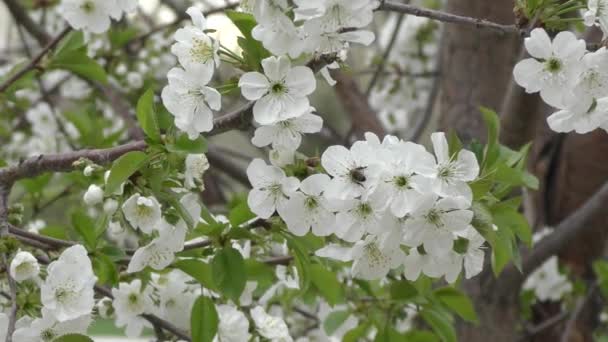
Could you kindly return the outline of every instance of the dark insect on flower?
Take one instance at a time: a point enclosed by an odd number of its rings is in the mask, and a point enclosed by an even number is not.
[[[350,176],[353,181],[357,183],[361,183],[366,181],[366,177],[363,171],[368,167],[362,166],[359,167],[355,168],[350,171]]]

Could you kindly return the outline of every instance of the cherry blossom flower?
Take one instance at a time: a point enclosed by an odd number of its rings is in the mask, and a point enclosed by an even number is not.
[[[218,54],[219,48],[219,42],[211,38],[205,32],[206,28],[206,20],[199,8],[193,7],[189,7],[186,12],[191,18],[194,25],[178,29],[175,34],[176,43],[171,48],[171,52],[176,55],[180,63],[188,72],[192,74],[192,78],[201,77],[204,79],[210,79],[214,72],[214,70],[220,63],[220,59]]]
[[[164,104],[169,111],[175,118],[175,124],[181,131],[186,132],[191,140],[197,139],[201,132],[208,132],[212,130],[213,126],[213,110],[218,111],[221,107],[221,96],[219,92],[213,88],[206,86],[211,78],[212,74],[199,74],[192,72],[188,72],[180,68],[172,68],[167,75],[169,83],[163,89],[161,96]]]
[[[23,251],[19,251],[13,258],[10,264],[10,275],[15,281],[20,282],[31,279],[34,279],[39,275],[40,267],[36,258],[29,252]]]
[[[316,174],[310,176],[300,183],[300,192],[296,192],[290,196],[290,198],[285,205],[279,208],[279,214],[283,219],[287,225],[288,229],[295,235],[302,236],[309,232],[311,228],[314,235],[321,236],[326,236],[334,232],[335,226],[335,216],[327,199],[321,194],[330,182],[330,178],[324,174]]]
[[[249,327],[249,321],[244,314],[233,305],[223,304],[216,307],[219,318],[218,332],[213,342],[233,342],[248,341],[250,340]]]
[[[94,299],[94,286],[97,280],[93,272],[91,263],[86,250],[82,245],[75,245],[65,250],[58,259],[47,266],[47,277],[40,288],[42,304],[49,314],[53,315],[57,321],[62,322],[75,319],[79,317],[90,313],[95,304]]]
[[[150,234],[154,230],[161,219],[161,207],[157,200],[153,196],[147,197],[142,196],[139,194],[134,194],[122,204],[122,208],[125,218],[133,228],[138,229],[147,234]]]
[[[262,159],[254,159],[247,168],[247,175],[249,180],[253,187],[248,196],[248,204],[250,209],[257,215],[262,218],[268,218],[274,213],[277,208],[286,204],[289,197],[298,189],[300,181],[294,177],[287,177],[282,169],[275,166],[267,165]]]
[[[261,126],[257,128],[251,141],[255,146],[262,147],[270,145],[274,148],[281,148],[289,150],[295,150],[300,146],[303,133],[315,133],[320,132],[323,124],[323,119],[319,116],[310,113],[312,108],[309,108],[306,113],[296,117],[277,122],[273,124]]]
[[[293,341],[289,333],[288,328],[285,322],[282,318],[269,315],[261,306],[257,306],[250,311],[250,312],[258,333],[263,337],[275,342],[289,342]]]
[[[129,283],[120,283],[118,288],[112,288],[112,294],[114,298],[113,303],[113,307],[115,311],[117,327],[126,327],[125,334],[131,338],[140,336],[144,327],[149,325],[140,315],[144,313],[149,312],[152,306],[152,302],[147,291],[143,290],[141,280],[136,279]]]
[[[539,92],[543,100],[548,104],[557,107],[561,105],[563,93],[575,79],[580,71],[580,60],[586,50],[585,40],[577,39],[572,32],[564,31],[557,34],[552,42],[545,30],[541,28],[535,28],[525,40],[526,49],[533,58],[524,59],[515,66],[513,73],[515,81],[529,93]]]
[[[303,66],[297,66],[292,68],[291,63],[287,57],[276,57],[272,56],[261,61],[264,74],[257,72],[249,72],[242,75],[239,81],[239,86],[244,97],[249,100],[256,101],[253,110],[254,118],[260,125],[268,125],[300,115],[308,110],[310,104],[307,97],[316,89],[316,81],[310,68]]]

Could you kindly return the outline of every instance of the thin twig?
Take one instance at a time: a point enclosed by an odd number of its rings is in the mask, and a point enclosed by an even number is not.
[[[31,71],[39,67],[39,63],[48,52],[52,49],[71,31],[71,27],[66,27],[62,32],[51,41],[33,58],[32,58],[28,64],[14,74],[0,85],[0,93],[5,92],[11,85],[17,81],[26,74]]]
[[[19,24],[25,28],[42,46],[51,40],[51,38],[41,27],[41,26],[34,22],[31,17],[27,14],[26,10],[20,5],[18,0],[3,0],[9,10],[11,14]]]
[[[378,65],[376,70],[365,92],[365,95],[368,99],[373,89],[380,77],[383,73],[387,62],[396,42],[405,17],[405,13],[400,13],[397,20],[396,24],[389,42],[383,54],[382,59]]]
[[[512,34],[514,33],[522,35],[527,32],[514,25],[506,25],[493,22],[483,19],[469,17],[457,15],[440,11],[423,8],[413,5],[396,3],[391,1],[384,1],[377,10],[389,11],[393,11],[401,13],[409,14],[420,17],[424,17],[443,22],[490,29],[503,34]]]

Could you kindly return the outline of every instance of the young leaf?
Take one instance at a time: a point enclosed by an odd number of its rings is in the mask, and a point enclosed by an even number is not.
[[[138,151],[132,151],[120,157],[114,162],[105,187],[105,194],[110,195],[116,191],[120,186],[124,182],[132,175],[147,163],[148,157],[144,152]]]
[[[154,93],[152,88],[150,88],[142,95],[138,101],[137,106],[136,114],[139,122],[146,136],[154,142],[160,142],[161,138],[159,126],[156,114],[154,108]]]
[[[191,330],[192,342],[211,342],[217,333],[219,321],[219,318],[214,304],[210,298],[201,295],[195,302],[192,308],[191,317]]]
[[[341,311],[335,311],[328,315],[323,323],[323,327],[327,335],[332,335],[348,318],[351,314],[350,311],[345,310]]]
[[[166,147],[169,152],[183,153],[192,154],[199,154],[207,152],[207,142],[205,138],[201,136],[194,140],[190,140],[186,134],[181,134],[176,137],[176,139],[174,143],[167,144]]]
[[[72,214],[72,223],[76,232],[81,236],[86,246],[89,250],[93,250],[96,246],[97,236],[95,232],[95,224],[92,219],[81,211],[77,211]]]
[[[226,247],[216,253],[211,264],[213,280],[216,288],[220,289],[226,297],[236,302],[237,302],[246,285],[247,275],[243,258],[239,251],[231,247]]]
[[[484,164],[484,168],[488,166],[492,166],[498,158],[499,154],[499,144],[498,140],[499,130],[499,120],[498,116],[495,111],[485,107],[480,107],[481,112],[488,131],[487,135],[487,144],[485,152]]]
[[[237,227],[241,224],[250,220],[256,217],[256,215],[252,213],[248,206],[246,202],[243,202],[230,210],[228,217],[230,222],[233,227]]]
[[[420,315],[423,319],[433,330],[440,338],[444,342],[456,342],[457,340],[455,331],[449,318],[446,314],[438,311],[434,309],[428,307],[421,311],[420,310]]]
[[[80,49],[65,51],[54,56],[48,66],[49,69],[62,69],[74,72],[75,73],[80,76],[93,81],[97,81],[103,84],[107,83],[107,76],[105,70],[94,60],[87,56],[86,52],[86,48],[80,48]]]
[[[329,304],[333,306],[344,301],[343,286],[337,279],[335,274],[327,269],[322,264],[312,264],[310,267],[310,275],[312,283],[322,296],[326,299]]]
[[[479,321],[476,313],[472,303],[468,297],[464,294],[456,289],[452,287],[445,287],[435,290],[435,296],[445,305],[450,309],[456,313],[465,320],[471,322],[478,323]]]
[[[202,261],[194,259],[183,259],[174,263],[174,267],[179,269],[185,273],[191,276],[195,279],[202,285],[210,290],[217,291],[214,281],[213,283],[212,267],[208,264]]]

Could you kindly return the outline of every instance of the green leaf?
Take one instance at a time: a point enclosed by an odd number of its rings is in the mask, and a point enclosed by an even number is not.
[[[190,140],[187,134],[181,134],[176,137],[175,142],[166,145],[167,151],[177,153],[198,154],[205,153],[207,152],[207,142],[205,138],[201,136],[194,140]]]
[[[71,51],[77,50],[85,47],[84,35],[82,31],[78,30],[79,31],[73,31],[68,34],[61,42],[55,51],[54,56],[60,56]]]
[[[72,224],[75,230],[82,238],[86,246],[89,250],[93,250],[96,248],[97,236],[95,230],[95,224],[93,220],[87,215],[80,211],[75,211],[72,215]]]
[[[480,107],[481,112],[485,123],[487,127],[487,143],[485,151],[484,167],[491,166],[495,163],[499,156],[499,144],[498,140],[499,130],[499,118],[496,112],[488,108],[484,107]]]
[[[126,181],[137,171],[147,163],[148,159],[147,155],[143,152],[139,151],[132,151],[118,158],[113,164],[105,188],[105,194],[110,195],[119,189],[120,185]]]
[[[137,108],[136,112],[137,118],[146,136],[154,142],[161,142],[161,136],[158,122],[156,114],[154,108],[154,92],[152,88],[149,88],[140,98],[137,104]]]
[[[87,56],[85,47],[74,50],[62,51],[61,53],[54,55],[48,67],[50,69],[61,69],[71,71],[80,76],[93,81],[97,81],[103,84],[107,83],[107,76],[105,70],[94,60]]]
[[[192,308],[191,317],[191,330],[192,342],[211,342],[217,333],[219,321],[219,318],[214,304],[210,298],[201,295],[195,302]]]
[[[519,206],[513,207],[509,206],[509,202],[501,202],[491,208],[491,211],[494,223],[499,229],[509,229],[523,242],[530,248],[532,244],[532,234],[531,229],[527,220],[518,210]]]
[[[253,213],[252,213],[248,206],[246,202],[243,202],[230,210],[228,217],[230,223],[233,227],[237,227],[241,224],[250,220],[257,216]]]
[[[214,256],[211,264],[213,279],[215,286],[227,297],[231,299],[235,302],[238,302],[240,296],[246,285],[247,275],[243,258],[239,251],[231,247],[225,247]]]
[[[411,283],[407,281],[395,281],[390,284],[390,290],[391,298],[395,300],[409,300],[413,298],[418,295],[418,290]]]
[[[265,49],[261,43],[253,38],[251,34],[252,29],[257,25],[255,18],[251,14],[229,10],[224,12],[228,17],[242,33],[244,37],[239,37],[237,40],[239,46],[242,50],[242,55],[248,67],[252,70],[260,70],[261,66],[260,64],[263,59],[270,56],[270,53]]]
[[[351,314],[351,312],[347,310],[343,310],[341,311],[334,311],[328,315],[323,323],[323,327],[327,335],[332,335],[348,318]]]
[[[479,321],[476,313],[472,303],[468,297],[463,293],[452,287],[445,287],[435,290],[435,296],[445,305],[460,316],[462,318],[470,322],[478,323]]]
[[[336,279],[336,274],[330,271],[320,264],[312,264],[310,267],[310,275],[312,283],[319,292],[331,306],[333,306],[344,301],[343,284]]]
[[[53,340],[53,342],[94,342],[94,340],[89,337],[85,335],[79,334],[74,334],[76,333],[72,334],[67,334],[59,337]]]
[[[292,252],[298,273],[300,282],[300,291],[303,293],[307,291],[311,281],[310,270],[311,261],[306,248],[297,238],[290,235],[286,233],[281,234],[284,236],[287,242],[288,246]]]
[[[420,311],[420,315],[423,319],[432,329],[440,338],[444,342],[456,342],[457,340],[456,333],[449,318],[446,314],[438,311],[434,309],[428,307]]]
[[[182,271],[191,276],[199,282],[204,287],[214,291],[218,290],[213,280],[212,267],[208,264],[202,261],[194,259],[183,259],[174,263],[174,267]]]
[[[98,283],[103,284],[107,284],[111,286],[118,284],[119,279],[119,275],[116,266],[115,262],[107,256],[98,254],[93,258],[92,263],[93,269],[95,273],[98,278]]]
[[[361,340],[367,332],[369,328],[370,324],[368,323],[364,323],[352,329],[346,333],[343,337],[342,341],[345,342],[356,342]]]

